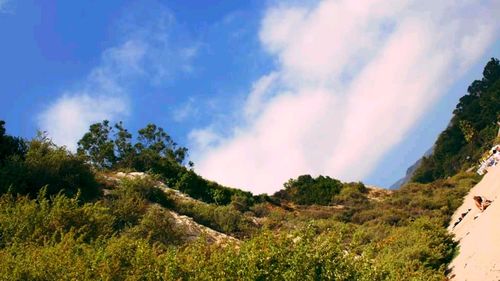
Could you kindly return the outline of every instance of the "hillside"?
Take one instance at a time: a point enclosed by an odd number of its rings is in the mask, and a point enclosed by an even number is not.
[[[0,122],[0,280],[371,280],[446,280],[450,263],[457,280],[468,273],[461,272],[462,264],[479,261],[493,269],[486,259],[489,249],[469,255],[476,241],[494,239],[486,247],[494,243],[496,202],[474,221],[471,213],[454,229],[449,228],[471,203],[470,196],[477,193],[495,200],[499,171],[495,168],[483,178],[469,170],[494,141],[497,130],[500,67],[497,60],[493,59],[486,65],[484,78],[473,83],[467,96],[461,99],[450,125],[439,137],[432,155],[424,157],[412,180],[397,190],[385,190],[365,185],[361,182],[345,182],[326,176],[298,175],[284,183],[281,190],[272,195],[256,195],[207,180],[195,173],[186,148],[178,146],[164,129],[149,123],[134,136],[120,122],[112,126],[108,121],[93,124],[78,143],[78,152],[74,153],[54,144],[47,136],[40,134],[30,141],[6,134],[5,122]]]
[[[0,199],[0,280],[36,279],[49,280],[143,279],[148,280],[236,280],[305,280],[399,280],[412,278],[418,280],[443,280],[446,266],[457,248],[444,227],[467,191],[477,180],[473,174],[463,174],[434,184],[412,184],[392,192],[365,186],[361,183],[343,183],[333,178],[304,175],[284,183],[284,189],[275,196],[259,196],[245,197],[246,193],[211,184],[174,162],[164,162],[170,153],[155,159],[157,172],[165,165],[177,167],[182,176],[137,172],[120,172],[118,168],[103,168],[88,162],[84,156],[73,154],[53,144],[45,137],[26,142],[22,149],[10,149],[0,165],[2,195]],[[231,200],[227,204],[220,192],[232,192]],[[5,139],[23,141],[4,134]],[[187,175],[196,181],[180,180]]]

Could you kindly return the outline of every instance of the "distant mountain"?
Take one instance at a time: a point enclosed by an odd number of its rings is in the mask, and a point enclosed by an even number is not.
[[[388,188],[391,189],[398,189],[403,185],[409,182],[413,176],[415,172],[419,167],[422,162],[423,157],[427,157],[431,155],[432,155],[433,151],[433,147],[431,148],[425,152],[422,158],[420,158],[407,169],[406,172],[405,176],[394,183]]]

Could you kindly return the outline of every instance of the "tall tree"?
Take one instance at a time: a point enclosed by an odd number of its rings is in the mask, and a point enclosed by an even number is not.
[[[119,123],[115,124],[114,128],[116,129],[116,133],[114,134],[115,140],[114,139],[117,161],[118,165],[124,167],[131,167],[133,164],[133,160],[135,156],[135,151],[133,146],[131,142],[132,134],[128,132],[128,130],[124,128],[123,123],[120,121]]]
[[[112,130],[108,120],[104,120],[103,122],[94,124],[91,125],[89,131],[82,138],[78,143],[78,154],[86,156],[94,166],[95,165],[100,168],[109,168],[116,162],[115,147],[114,141],[110,137]]]

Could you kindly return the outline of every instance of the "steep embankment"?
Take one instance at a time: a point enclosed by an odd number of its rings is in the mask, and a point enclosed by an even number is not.
[[[450,265],[452,281],[465,280],[473,281],[476,280],[486,281],[491,280],[500,280],[500,225],[499,221],[500,215],[500,165],[495,167],[490,168],[488,174],[485,175],[481,182],[474,187],[465,198],[462,206],[457,209],[452,218],[449,231],[455,234],[455,239],[460,243],[460,252]],[[474,205],[473,196],[484,196],[493,202],[483,213]],[[463,213],[467,213],[460,223],[453,227]]]

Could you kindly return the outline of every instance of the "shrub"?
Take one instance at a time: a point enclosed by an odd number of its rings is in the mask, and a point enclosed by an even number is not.
[[[129,230],[132,237],[141,238],[146,240],[153,244],[158,243],[164,245],[179,244],[182,240],[182,229],[177,229],[174,217],[165,209],[156,205],[152,205],[147,211],[140,221],[138,225]]]
[[[0,247],[9,245],[13,243],[26,242],[30,242],[42,244],[70,232],[77,238],[85,241],[89,241],[112,235],[113,231],[112,226],[115,218],[109,212],[109,210],[100,203],[89,203],[80,205],[76,199],[71,199],[61,194],[54,197],[49,200],[46,196],[46,190],[44,187],[36,199],[30,199],[24,196],[15,197],[11,195],[7,194],[0,197]]]

